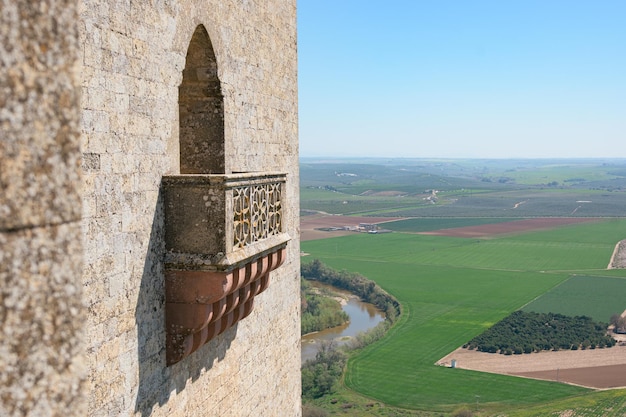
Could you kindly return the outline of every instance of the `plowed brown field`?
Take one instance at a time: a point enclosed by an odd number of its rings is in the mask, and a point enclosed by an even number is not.
[[[493,224],[444,229],[427,232],[419,232],[422,234],[457,237],[464,237],[473,238],[504,234],[517,233],[535,230],[549,229],[560,226],[598,220],[594,218],[536,218]],[[322,214],[317,214],[306,216],[302,216],[300,220],[302,241],[320,239],[354,233],[346,230],[338,231],[322,231],[316,229],[335,227],[355,227],[360,223],[378,224],[403,219],[392,217],[358,217]]]
[[[470,238],[483,237],[505,234],[516,233],[554,228],[560,226],[598,220],[594,218],[534,218],[501,223],[445,229],[428,232],[421,232],[421,234],[456,237],[466,237]]]
[[[455,367],[485,372],[521,376],[562,382],[600,389],[626,387],[626,346],[619,345],[611,348],[587,350],[547,352],[517,355],[506,355],[486,353],[460,348],[438,361],[437,365],[450,366],[453,359],[457,361]]]
[[[587,387],[603,389],[623,387],[626,386],[626,364],[620,364],[616,365],[610,365],[594,367],[587,367],[545,371],[513,373],[516,375],[537,379],[548,380],[573,384]]]

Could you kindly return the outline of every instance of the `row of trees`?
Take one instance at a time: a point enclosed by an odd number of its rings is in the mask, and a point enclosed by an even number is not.
[[[516,311],[464,345],[464,347],[490,353],[515,354],[530,353],[545,350],[563,350],[591,349],[615,346],[615,340],[606,334],[607,324],[595,322],[588,316],[578,316],[572,317],[554,313],[541,313]]]
[[[374,282],[359,274],[343,270],[337,271],[327,266],[317,259],[301,266],[301,275],[305,278],[319,281],[348,291],[360,297],[362,301],[370,303],[386,313],[386,317],[392,324],[400,314],[400,305],[397,300],[386,292]]]
[[[332,298],[326,297],[316,293],[309,283],[301,278],[301,334],[305,334],[330,328],[346,323],[349,319],[348,314],[344,312],[339,302]]]

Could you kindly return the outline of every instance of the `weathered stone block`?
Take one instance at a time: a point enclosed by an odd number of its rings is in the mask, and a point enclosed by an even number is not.
[[[82,357],[83,344],[80,340],[84,312],[80,300],[81,288],[76,278],[81,273],[81,228],[78,222],[53,227],[24,229],[16,232],[0,232],[0,370],[0,415],[7,416],[30,415],[84,415],[84,404],[80,396],[83,384],[84,368]]]

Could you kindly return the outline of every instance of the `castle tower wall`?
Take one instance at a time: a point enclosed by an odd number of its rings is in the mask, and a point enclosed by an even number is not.
[[[195,416],[300,416],[298,165],[295,1],[273,0],[189,0],[173,1],[83,0],[79,10],[81,101],[81,138],[83,165],[82,200],[84,259],[82,282],[87,313],[84,317],[86,346],[88,415]],[[254,172],[280,172],[288,174],[282,199],[283,231],[290,236],[283,265],[272,271],[268,288],[254,298],[254,310],[241,320],[179,362],[166,366],[164,205],[161,184],[163,176],[180,174],[179,92],[191,39],[199,24],[206,29],[215,57],[223,102],[223,169],[224,173]]]
[[[79,80],[76,69],[79,45],[76,27],[77,5],[74,1],[41,0],[36,3],[25,1],[0,1],[0,416],[84,416],[86,411],[83,393],[84,368],[83,364],[81,282],[82,262],[79,129]]]

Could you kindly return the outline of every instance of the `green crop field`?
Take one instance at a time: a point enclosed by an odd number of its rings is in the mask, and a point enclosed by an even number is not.
[[[626,308],[626,278],[595,275],[573,275],[567,280],[531,302],[523,308],[524,311],[545,312],[553,312],[571,316],[584,315],[591,317],[597,321],[608,323],[611,316],[616,313],[621,314]]]
[[[472,405],[480,397],[481,409],[495,412],[538,407],[578,398],[588,398],[590,391],[580,387],[434,366],[435,362],[502,318],[533,301],[539,306],[544,294],[564,295],[558,291],[573,286],[579,294],[585,286],[573,280],[572,276],[605,277],[621,282],[626,276],[625,270],[605,270],[616,242],[626,237],[626,219],[611,219],[602,221],[567,226],[555,229],[487,239],[469,239],[399,233],[372,235],[354,235],[322,240],[302,242],[302,250],[310,254],[301,261],[317,258],[334,268],[358,272],[375,281],[399,300],[403,308],[402,317],[383,340],[365,349],[349,361],[344,383],[356,392],[387,404],[410,409],[449,412],[464,404]],[[565,304],[581,306],[581,315],[591,310],[579,301]],[[593,303],[594,298],[589,297],[586,303]]]
[[[456,218],[445,217],[441,218],[414,218],[385,223],[383,228],[399,232],[414,232],[412,233],[432,231],[443,229],[482,225],[487,224],[491,224],[516,220],[520,220],[513,218]]]

